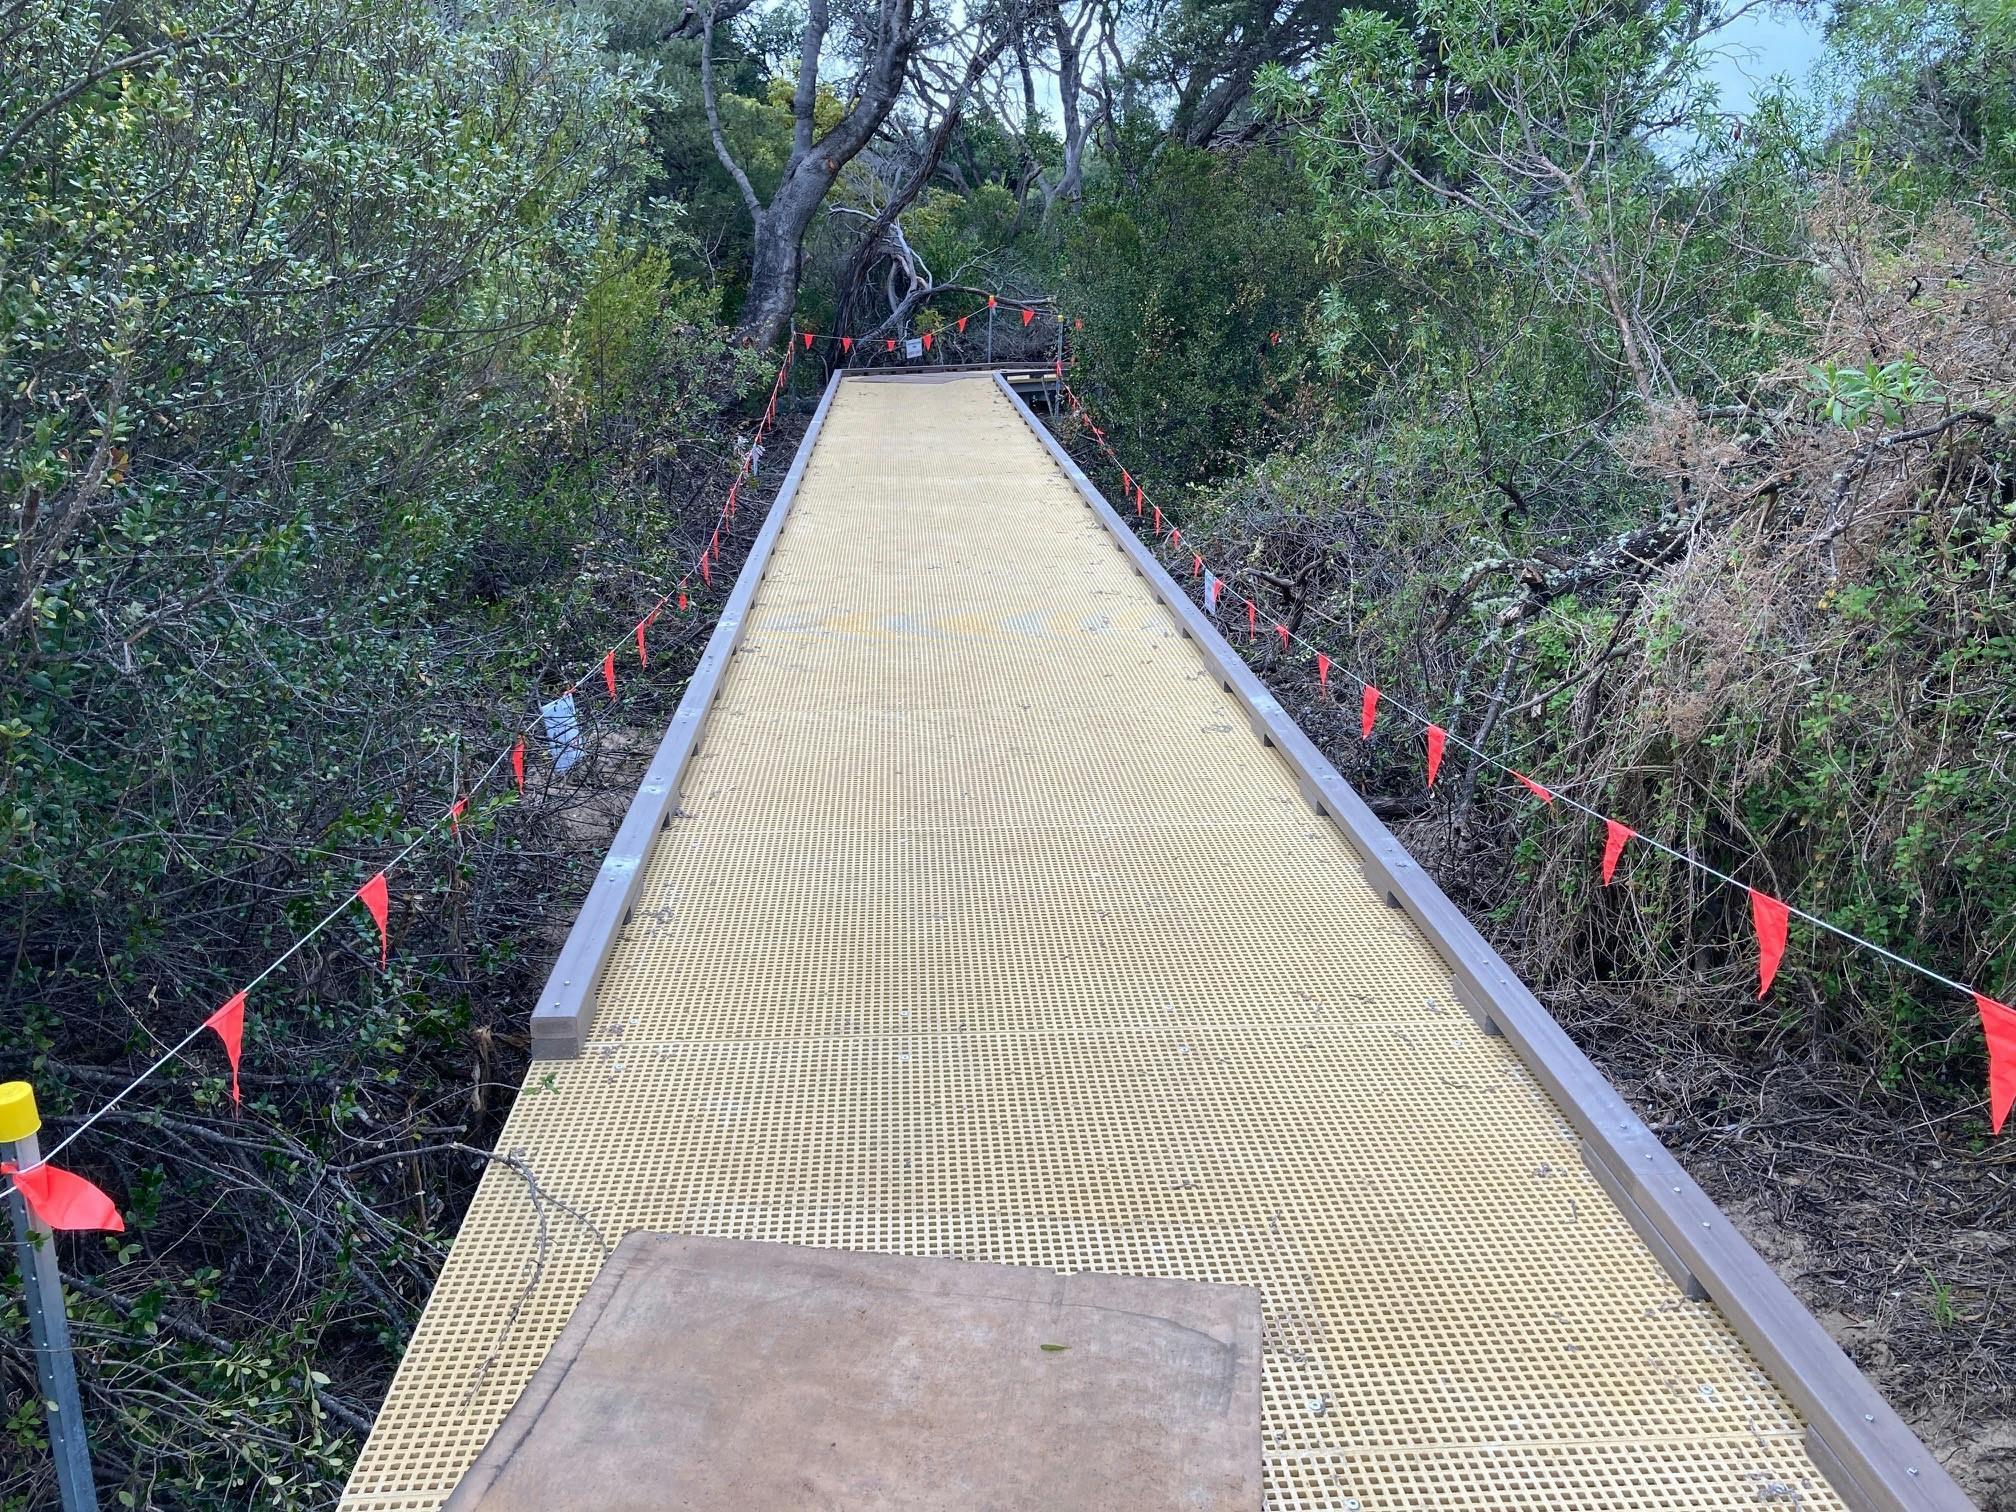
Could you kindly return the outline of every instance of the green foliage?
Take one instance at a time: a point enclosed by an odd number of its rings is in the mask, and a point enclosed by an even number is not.
[[[1325,246],[1340,265],[1378,270],[1371,282],[1439,291],[1430,319],[1479,325],[1503,291],[1573,341],[1594,346],[1645,406],[1720,386],[1768,361],[1773,332],[1761,312],[1780,303],[1786,277],[1756,254],[1787,245],[1796,224],[1802,121],[1783,101],[1769,102],[1742,144],[1699,83],[1692,8],[1676,2],[1621,10],[1562,0],[1432,0],[1405,23],[1379,10],[1348,11],[1306,85],[1275,68],[1262,78],[1261,98],[1298,121],[1305,161],[1321,200]],[[1378,303],[1350,312],[1381,336]],[[1430,68],[1440,82],[1426,91],[1412,82]]]
[[[1999,344],[2016,258],[1993,201],[1933,215],[1944,197],[1997,178],[1991,121],[2011,96],[1995,16],[1918,4],[1851,14],[1842,44],[1863,69],[1861,102],[1831,139],[1815,109],[1770,95],[1735,129],[1702,86],[1687,7],[1594,8],[1569,0],[1431,0],[1407,15],[1352,11],[1306,78],[1271,70],[1260,89],[1302,156],[1324,280],[1309,325],[1326,404],[1297,412],[1285,451],[1235,471],[1186,517],[1217,556],[1249,566],[1268,615],[1319,623],[1341,661],[1535,771],[1577,776],[1579,795],[1874,940],[1994,991],[2016,970],[2016,893],[2002,876],[2011,788],[1995,757],[2016,672],[2006,421],[1943,429],[1941,417],[2006,412],[2016,379]],[[1663,1015],[1689,1003],[1759,1041],[1807,1040],[1871,1060],[1892,1082],[1949,1082],[1977,1096],[1980,1052],[1964,998],[1827,940],[1797,942],[1771,1002],[1758,1010],[1743,898],[1646,861],[1622,890],[1589,887],[1596,837],[1579,821],[1537,822],[1519,792],[1503,803],[1462,762],[1407,836],[1538,977],[1634,982]],[[1393,805],[1419,805],[1418,748],[1406,740],[1360,748],[1353,731],[1338,755]],[[1130,420],[1162,444],[1184,445],[1183,421],[1143,405]],[[1875,107],[1914,101],[1920,135],[1907,145]],[[1309,669],[1263,652],[1285,689],[1300,694]],[[1883,52],[1875,39],[1916,30],[1913,46]]]
[[[2009,0],[1853,0],[1838,9],[1833,28],[1836,93],[1847,119],[1838,136],[1842,164],[1886,202],[1918,212],[1981,192],[2016,190],[2016,6]]]
[[[701,259],[676,219],[651,201],[644,119],[664,98],[570,15],[508,6],[445,14],[416,0],[321,0],[256,12],[204,0],[152,0],[111,13],[69,0],[32,0],[12,13],[0,88],[0,484],[11,514],[0,548],[0,917],[7,919],[3,1075],[32,1077],[55,1124],[124,1080],[349,892],[488,763],[536,700],[575,676],[697,548],[731,442],[723,412],[755,369],[710,321],[716,292],[674,275]],[[91,1303],[93,1427],[127,1505],[327,1505],[357,1441],[327,1402],[365,1410],[378,1399],[470,1170],[435,1158],[347,1177],[335,1165],[388,1140],[488,1139],[501,1046],[567,846],[551,812],[521,810],[492,783],[450,845],[423,848],[394,884],[403,962],[381,977],[368,920],[345,916],[257,990],[247,1030],[247,1110],[234,1122],[209,1042],[108,1119],[76,1158],[129,1206],[126,1240],[69,1254],[71,1273],[141,1310]],[[34,1495],[40,1457],[5,1454],[0,1501]],[[32,1409],[6,1425],[17,1445],[41,1432]],[[18,1331],[0,1326],[5,1368],[19,1372]]]
[[[1302,379],[1293,343],[1274,340],[1299,334],[1317,285],[1314,230],[1306,188],[1292,166],[1270,152],[1219,154],[1169,146],[1131,182],[1108,177],[1095,181],[1082,217],[1068,228],[1062,247],[1061,290],[1067,308],[1085,313],[1074,380],[1097,411],[1125,433],[1157,437],[1151,479],[1182,483],[1222,474],[1247,449],[1264,443]]]
[[[1874,415],[1890,425],[1899,424],[1911,405],[1933,402],[1938,398],[1937,385],[1920,365],[1906,355],[1881,364],[1872,360],[1857,366],[1845,366],[1830,361],[1809,365],[1807,391],[1814,396],[1816,408],[1833,423],[1853,431]]]

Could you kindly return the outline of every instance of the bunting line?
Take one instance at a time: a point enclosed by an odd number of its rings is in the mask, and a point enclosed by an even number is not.
[[[991,309],[1004,308],[1019,311],[1021,330],[1030,327],[1039,313],[1048,310],[1062,331],[1066,318],[1053,299],[1042,297],[1031,299],[1006,298],[990,293],[984,302],[951,319],[951,324],[958,334],[965,335],[969,320]],[[838,346],[843,356],[851,355],[853,348],[865,338],[801,329],[793,333],[790,343],[793,349],[812,350],[815,343],[831,343]],[[936,338],[943,334],[942,328],[918,333],[916,337],[924,353],[932,352]],[[883,336],[884,355],[895,353],[907,338]],[[1083,330],[1083,317],[1074,317],[1074,329]]]
[[[509,763],[521,795],[524,787],[525,737],[538,729],[541,715],[536,712],[476,777],[467,790],[425,824],[367,880],[300,933],[221,1006],[197,1022],[107,1100],[80,1117],[75,1126],[26,1169],[0,1168],[9,1183],[0,1196],[18,1191],[53,1228],[123,1228],[116,1209],[95,1185],[50,1163],[205,1034],[216,1034],[230,1064],[233,1105],[240,1105],[239,1071],[246,1002],[258,987],[329,928],[353,903],[362,902],[381,936],[381,969],[389,966],[389,877],[446,824],[455,831],[473,798]],[[753,457],[771,423],[798,344],[796,331],[788,339],[752,453],[743,458],[730,489],[731,497],[744,477],[753,476]],[[91,1194],[108,1206],[110,1223],[49,1221],[44,1210],[91,1212]],[[641,661],[645,654],[644,635],[673,595],[668,589],[633,628]],[[613,702],[615,695],[613,668],[614,652],[632,637],[628,635],[602,651],[599,664]],[[731,519],[731,504],[724,502],[708,547],[700,559],[704,579],[708,552],[718,554],[721,530]],[[594,671],[585,669],[558,693],[562,699],[578,694]],[[688,607],[683,577],[677,590],[680,609]]]
[[[1635,838],[1666,857],[1701,872],[1748,897],[1758,949],[1759,998],[1768,994],[1786,950],[1789,922],[1794,918],[1974,1001],[1980,1014],[1990,1056],[1990,1128],[1999,1135],[2016,1101],[2016,1010],[1965,984],[1774,895],[1752,887],[1691,854],[1641,832],[1564,793],[1542,784],[1354,674],[1347,674],[1362,687],[1361,738],[1370,740],[1377,708],[1384,700],[1425,729],[1428,788],[1433,791],[1449,746],[1520,783],[1551,808],[1557,805],[1606,826],[1600,873],[1605,886],[1612,884],[1625,845]],[[1123,467],[1103,431],[1094,426],[1080,398],[1066,383],[1062,389],[1074,416],[1087,425],[1105,456],[1135,488],[1137,517],[1146,492],[1135,474]],[[1315,656],[1320,691],[1327,691],[1329,670],[1335,665],[1326,651],[1280,622],[1274,623],[1283,654],[1297,644]],[[1161,507],[1153,505],[1158,542],[1164,534]]]

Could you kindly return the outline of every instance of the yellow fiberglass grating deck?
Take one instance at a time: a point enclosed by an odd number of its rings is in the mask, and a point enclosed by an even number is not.
[[[1805,1453],[1796,1415],[1712,1306],[1681,1296],[1584,1169],[1569,1125],[1502,1040],[1482,1036],[1456,1004],[1450,974],[1405,916],[1372,895],[1349,843],[1303,804],[1296,785],[991,382],[843,384],[604,983],[589,1045],[578,1061],[535,1064],[500,1141],[612,1238],[641,1229],[1255,1285],[1262,1290],[1264,1485],[1276,1509],[1841,1506]],[[434,1508],[483,1446],[593,1277],[600,1252],[554,1213],[539,1284],[507,1333],[539,1235],[517,1176],[486,1174],[345,1498],[355,1508]]]

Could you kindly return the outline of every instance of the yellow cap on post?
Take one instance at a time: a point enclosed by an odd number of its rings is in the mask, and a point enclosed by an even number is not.
[[[39,1114],[32,1086],[24,1081],[0,1082],[0,1142],[15,1142],[35,1134],[41,1128]]]

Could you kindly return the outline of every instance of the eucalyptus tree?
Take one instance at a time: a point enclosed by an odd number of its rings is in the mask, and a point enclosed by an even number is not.
[[[1344,0],[1177,0],[1149,16],[1140,70],[1169,94],[1169,136],[1189,146],[1205,147],[1250,103],[1257,75],[1270,64],[1298,71],[1332,40]]]
[[[912,58],[929,33],[933,14],[914,0],[870,0],[859,14],[843,16],[838,34],[830,0],[809,0],[799,46],[789,150],[767,203],[759,196],[748,172],[731,151],[723,131],[714,64],[715,32],[727,6],[720,0],[702,0],[701,71],[703,101],[713,147],[738,188],[752,225],[754,249],[739,334],[754,345],[769,346],[787,329],[798,295],[806,230],[844,167],[867,146],[897,105]],[[846,102],[830,125],[820,129],[823,100],[822,67],[830,39],[835,57],[851,66],[834,93]]]

